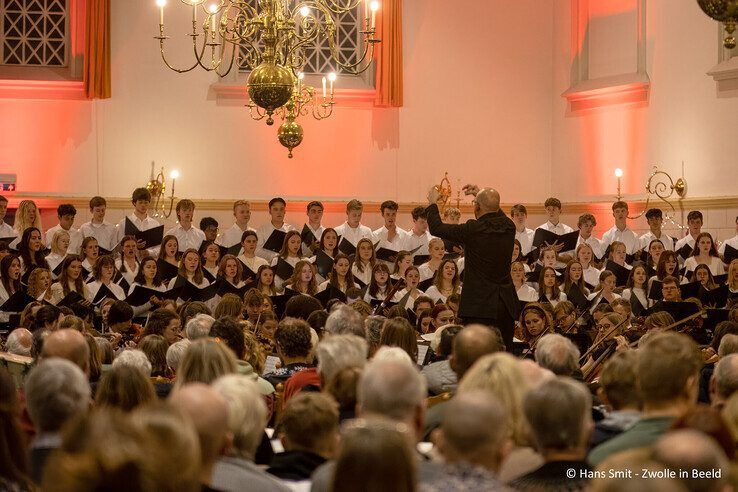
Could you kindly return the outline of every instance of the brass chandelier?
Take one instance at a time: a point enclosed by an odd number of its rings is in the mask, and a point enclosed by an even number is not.
[[[329,117],[333,111],[335,74],[323,77],[322,100],[315,88],[305,85],[302,73],[307,61],[307,52],[318,40],[327,40],[331,60],[345,74],[358,75],[370,68],[374,60],[375,45],[380,42],[376,37],[376,13],[380,2],[374,0],[178,0],[191,9],[192,16],[190,36],[194,55],[193,65],[181,68],[173,66],[166,57],[165,42],[169,37],[165,35],[164,12],[167,0],[156,0],[160,13],[158,38],[162,59],[168,68],[178,73],[187,73],[199,67],[225,77],[240,60],[251,69],[247,83],[250,115],[257,120],[266,119],[267,125],[273,125],[275,112],[284,122],[278,130],[278,139],[288,150],[291,158],[293,149],[303,141],[303,128],[296,120],[300,116],[311,114],[318,120]],[[346,60],[339,47],[335,17],[358,8],[363,1],[362,46],[354,61]]]
[[[723,43],[725,48],[732,49],[736,47],[736,40],[734,34],[738,20],[738,0],[697,0],[698,4],[705,14],[717,21],[723,24],[726,32],[726,36]]]

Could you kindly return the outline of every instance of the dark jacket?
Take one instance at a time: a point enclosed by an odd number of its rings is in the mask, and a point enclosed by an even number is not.
[[[281,479],[293,481],[309,480],[313,472],[328,460],[317,454],[307,451],[287,451],[281,453],[275,454],[273,459],[267,472]]]
[[[477,219],[473,219],[458,225],[442,223],[437,205],[433,204],[426,209],[430,233],[435,236],[464,245],[465,262],[464,269],[464,287],[461,294],[459,316],[463,318],[497,318],[498,309],[501,303],[506,307],[510,316],[515,318],[518,310],[516,291],[509,276],[516,229],[512,220],[507,217],[503,211],[488,213]]]

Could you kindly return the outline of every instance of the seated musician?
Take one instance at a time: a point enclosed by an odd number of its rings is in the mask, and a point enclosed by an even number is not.
[[[679,282],[677,278],[672,276],[666,276],[662,281],[662,289],[663,301],[670,302],[681,302],[681,293],[679,287]]]
[[[598,320],[597,327],[597,333],[592,345],[593,349],[582,366],[582,373],[585,375],[591,374],[593,371],[597,372],[598,360],[602,358],[608,352],[629,350],[629,342],[623,335],[627,325],[626,318],[616,313],[612,313]]]
[[[525,306],[521,313],[519,321],[519,328],[516,329],[516,338],[527,343],[530,348],[534,349],[536,341],[544,334],[554,332],[552,318],[549,312],[539,303],[530,303]]]

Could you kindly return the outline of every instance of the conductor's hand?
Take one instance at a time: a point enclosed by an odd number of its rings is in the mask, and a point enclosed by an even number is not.
[[[434,185],[428,192],[427,196],[429,204],[432,204],[440,202],[441,196],[439,191]]]
[[[467,184],[461,189],[463,190],[465,195],[469,195],[476,196],[480,190],[480,189],[477,185],[471,184]]]

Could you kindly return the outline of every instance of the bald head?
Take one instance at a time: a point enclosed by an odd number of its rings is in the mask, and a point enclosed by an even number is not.
[[[499,401],[487,391],[470,391],[456,396],[450,400],[445,411],[442,426],[442,440],[441,451],[448,462],[463,461],[488,467],[493,471],[497,471],[506,451],[507,431],[507,421],[508,417],[505,409]],[[494,421],[494,425],[489,424]]]
[[[500,207],[500,196],[498,191],[490,188],[484,188],[476,195],[475,200],[478,207],[478,215],[483,215],[492,212],[497,212]]]
[[[50,334],[44,339],[41,357],[46,358],[56,357],[68,360],[76,365],[89,376],[89,347],[85,338],[80,332],[72,329],[61,329]]]
[[[718,478],[709,479],[705,478],[693,479],[691,472],[689,478],[683,480],[690,490],[698,491],[719,490],[726,482],[730,467],[729,462],[722,448],[710,437],[696,430],[685,429],[669,432],[659,439],[654,446],[653,458],[671,469],[694,470],[708,472],[720,469],[722,472]]]
[[[501,335],[499,329],[479,324],[470,324],[465,327],[458,333],[454,339],[452,352],[450,362],[452,368],[460,380],[472,365],[480,358],[485,355],[505,350],[505,345]]]
[[[30,356],[33,339],[32,333],[28,330],[24,328],[17,328],[11,332],[7,339],[6,346],[8,352],[17,355],[26,356]]]
[[[200,442],[203,468],[207,469],[211,467],[224,449],[228,430],[228,414],[226,402],[220,394],[207,385],[200,383],[192,383],[184,386],[175,392],[170,398],[171,404],[190,417],[196,429]]]

